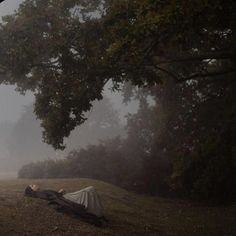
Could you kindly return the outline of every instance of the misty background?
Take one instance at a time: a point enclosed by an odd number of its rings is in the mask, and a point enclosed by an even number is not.
[[[40,121],[36,119],[33,110],[34,96],[28,91],[24,96],[15,90],[15,86],[7,85],[1,85],[0,88],[0,178],[17,177],[17,172],[21,166],[31,161],[35,161],[49,159],[61,158],[73,149],[85,148],[88,144],[96,144],[101,140],[114,137],[118,135],[125,135],[124,126],[126,122],[126,115],[129,113],[135,113],[138,108],[138,104],[136,101],[132,101],[127,104],[123,104],[123,98],[121,93],[111,91],[109,83],[104,90],[104,98],[101,102],[96,102],[90,113],[86,115],[88,119],[83,125],[75,129],[66,141],[67,148],[63,151],[56,151],[50,146],[46,144],[42,141],[42,130],[40,126]],[[8,14],[12,14],[23,0],[17,0],[13,1],[6,1],[1,4],[0,11],[0,18]],[[108,122],[110,118],[112,122]]]

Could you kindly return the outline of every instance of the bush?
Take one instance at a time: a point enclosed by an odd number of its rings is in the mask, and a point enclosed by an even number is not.
[[[175,181],[175,187],[187,196],[200,201],[219,203],[232,201],[235,200],[236,194],[236,163],[235,146],[231,143],[229,139],[225,140],[221,138],[217,140],[215,138],[205,142],[198,150],[191,155],[187,156],[186,155],[176,159],[174,166],[174,173],[172,177]]]

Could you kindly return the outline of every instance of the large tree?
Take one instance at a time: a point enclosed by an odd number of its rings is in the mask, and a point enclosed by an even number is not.
[[[44,140],[56,148],[63,148],[63,139],[68,136],[73,129],[85,121],[84,113],[90,109],[93,101],[102,98],[102,91],[107,81],[112,80],[115,90],[125,81],[131,81],[134,85],[149,86],[159,83],[167,76],[178,82],[191,81],[195,79],[207,81],[207,83],[226,81],[234,85],[236,41],[235,31],[236,17],[235,13],[236,5],[234,1],[210,0],[190,1],[180,0],[158,1],[146,0],[124,0],[118,1],[108,0],[104,1],[80,0],[26,0],[15,14],[4,17],[0,30],[0,59],[1,79],[2,83],[16,84],[20,91],[32,90],[36,96],[35,113],[42,122],[44,130]]]

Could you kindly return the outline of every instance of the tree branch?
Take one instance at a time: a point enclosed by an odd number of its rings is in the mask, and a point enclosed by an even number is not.
[[[52,63],[35,63],[37,64],[32,64],[29,66],[34,67],[50,68],[59,69],[62,67],[56,65]]]
[[[161,64],[168,64],[176,62],[178,63],[182,62],[193,61],[199,61],[211,59],[231,59],[236,58],[236,54],[234,53],[227,52],[225,53],[215,53],[207,54],[195,55],[183,56],[172,58],[167,58],[155,56],[153,58],[154,62],[160,65]]]
[[[153,65],[153,67],[160,71],[164,72],[166,74],[172,78],[178,83],[180,83],[193,79],[201,77],[203,78],[206,77],[214,77],[227,74],[236,73],[236,69],[230,68],[229,68],[222,70],[215,71],[209,72],[204,72],[195,73],[189,76],[185,77],[179,77],[172,72],[168,70],[163,68],[156,65]]]
[[[165,69],[158,66],[155,66],[155,68],[163,72],[174,79],[177,80],[179,79],[175,74]]]
[[[177,80],[177,83],[181,83],[186,81],[189,80],[201,77],[203,78],[206,77],[211,77],[223,75],[227,74],[234,73],[236,72],[236,70],[231,68],[231,69],[224,70],[220,71],[216,71],[203,73],[197,73],[190,75],[191,76],[181,78]]]

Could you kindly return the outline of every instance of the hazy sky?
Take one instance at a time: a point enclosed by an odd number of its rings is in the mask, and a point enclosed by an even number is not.
[[[20,118],[22,111],[24,106],[29,104],[33,102],[33,96],[29,94],[25,96],[20,95],[19,93],[15,91],[15,87],[13,86],[0,85],[0,123],[5,122],[5,121],[14,122]],[[14,12],[22,1],[23,0],[5,0],[4,2],[0,4],[0,17]]]
[[[22,0],[6,0],[0,4],[0,16],[4,16],[5,15],[11,13],[16,9],[17,9],[20,3],[24,1]]]

